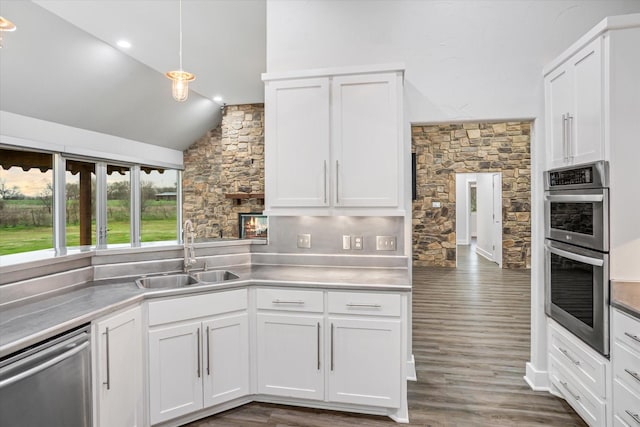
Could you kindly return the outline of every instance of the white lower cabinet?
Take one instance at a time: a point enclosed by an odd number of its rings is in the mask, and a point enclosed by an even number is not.
[[[329,401],[387,407],[398,407],[400,403],[402,372],[401,374],[401,345],[400,320],[360,319],[329,317],[330,362],[329,387]]]
[[[122,427],[135,427],[143,425],[142,352],[142,335],[140,306],[136,307],[97,321],[93,325],[94,359],[94,386],[95,406],[94,421],[96,426],[105,427],[117,426]]]
[[[149,344],[149,407],[151,425],[189,414],[249,394],[249,356],[248,315],[246,311],[246,290],[236,290],[221,293],[159,301],[149,304],[150,329],[148,334]],[[207,312],[213,316],[191,320],[183,318],[190,312],[192,317]],[[228,309],[242,309],[242,312],[224,313]],[[162,321],[172,321],[167,324],[154,324]]]
[[[613,425],[617,427],[640,427],[640,321],[614,308],[612,315],[612,352],[611,356],[613,368]]]
[[[324,396],[324,367],[321,359],[322,349],[321,331],[323,320],[323,315],[258,313],[257,320],[258,393],[289,397],[321,400]]]

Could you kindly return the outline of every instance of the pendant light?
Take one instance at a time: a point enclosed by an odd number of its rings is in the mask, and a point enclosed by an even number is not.
[[[0,48],[2,48],[2,42],[3,40],[2,35],[5,31],[9,32],[17,30],[16,29],[16,25],[7,19],[4,18],[0,16]]]
[[[184,71],[182,67],[182,0],[179,0],[179,62],[180,68],[176,71],[170,71],[165,74],[172,82],[172,94],[174,99],[179,102],[183,102],[187,99],[189,90],[188,87],[189,82],[195,80],[195,75],[191,73]]]

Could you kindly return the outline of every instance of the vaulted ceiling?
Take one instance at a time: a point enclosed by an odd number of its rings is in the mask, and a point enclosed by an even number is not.
[[[44,1],[0,0],[0,15],[17,24],[17,31],[4,34],[4,46],[0,51],[0,109],[5,111],[170,148],[183,150],[220,121],[220,105],[263,102],[263,89],[259,74],[265,71],[265,0],[183,0],[183,68],[196,75],[187,102],[179,103],[171,98],[170,83],[163,73],[179,68],[178,0],[48,0]],[[116,43],[123,38],[133,45],[128,49],[119,48]],[[213,102],[215,96],[221,96],[223,101]]]

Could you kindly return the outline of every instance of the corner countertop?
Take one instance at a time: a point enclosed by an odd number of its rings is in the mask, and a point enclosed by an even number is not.
[[[274,286],[291,286],[329,289],[393,291],[411,291],[411,283],[408,270],[403,268],[374,268],[356,267],[255,265],[218,267],[234,272],[240,279],[209,285],[203,284],[186,288],[170,289],[141,289],[136,286],[134,277],[95,281],[68,291],[23,304],[12,305],[0,312],[0,357],[4,357],[27,347],[136,303],[141,303],[144,299],[198,294],[253,285]]]
[[[633,282],[631,281],[617,281],[613,280],[611,286],[611,305],[627,313],[640,320],[640,281]]]

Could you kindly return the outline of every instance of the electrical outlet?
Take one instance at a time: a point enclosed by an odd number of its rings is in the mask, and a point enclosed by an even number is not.
[[[297,247],[299,248],[303,248],[307,249],[311,248],[311,234],[298,234],[297,237]]]
[[[441,202],[432,202],[432,207],[436,208],[440,208],[441,206]]]
[[[351,248],[351,236],[347,235],[343,235],[342,238],[342,249],[345,250],[350,250]]]
[[[376,236],[376,250],[381,251],[395,251],[397,247],[397,240],[395,236]]]
[[[353,240],[352,248],[355,250],[362,250],[363,248],[363,236],[352,236]]]

